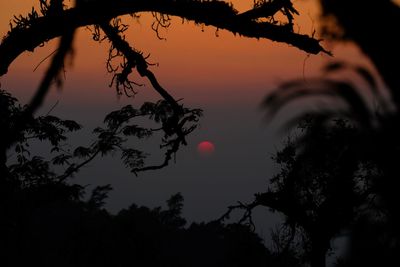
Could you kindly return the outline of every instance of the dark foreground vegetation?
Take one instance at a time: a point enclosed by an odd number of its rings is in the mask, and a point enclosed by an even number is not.
[[[255,0],[253,8],[239,14],[230,3],[221,1],[177,0],[122,0],[76,1],[72,7],[61,0],[39,0],[40,8],[27,15],[15,17],[10,30],[0,43],[0,75],[5,75],[13,61],[25,51],[30,51],[52,39],[60,36],[60,43],[34,96],[27,105],[22,106],[6,91],[0,91],[0,245],[2,266],[219,266],[301,266],[324,267],[333,241],[340,236],[347,239],[346,251],[336,262],[336,266],[399,266],[400,242],[400,208],[398,204],[400,137],[400,80],[396,67],[400,61],[400,40],[396,37],[399,27],[400,8],[395,1],[386,0],[365,2],[338,0],[321,0],[324,35],[339,41],[351,41],[368,57],[376,69],[372,71],[362,66],[339,62],[327,66],[324,78],[288,82],[266,98],[265,105],[271,117],[285,104],[300,97],[317,95],[338,101],[346,108],[339,110],[332,108],[298,116],[290,125],[296,129],[273,159],[281,168],[262,192],[256,193],[253,202],[231,206],[221,218],[212,222],[187,225],[182,217],[183,197],[179,194],[172,196],[164,209],[133,206],[114,215],[103,209],[111,185],[99,186],[91,192],[71,179],[81,168],[97,157],[111,153],[117,153],[124,165],[134,173],[166,167],[181,145],[186,145],[186,136],[195,130],[202,110],[185,108],[160,85],[144,55],[125,40],[124,33],[129,28],[117,17],[128,14],[134,17],[141,12],[152,12],[155,22],[153,26],[156,33],[162,28],[169,27],[170,16],[177,16],[197,24],[210,25],[250,38],[264,38],[289,44],[306,52],[329,54],[314,37],[294,32],[294,19],[298,12],[290,0]],[[76,28],[90,26],[94,41],[107,41],[111,44],[106,67],[118,94],[135,95],[138,84],[128,78],[133,70],[147,80],[163,100],[153,103],[145,103],[139,107],[128,106],[107,115],[102,126],[93,131],[95,142],[74,148],[68,142],[68,135],[82,128],[78,123],[49,115],[35,116],[52,84],[62,85],[61,75],[65,58],[71,54]],[[253,231],[252,211],[261,205],[284,215],[285,222],[271,236],[274,246],[268,250]],[[146,153],[129,146],[129,141],[152,137],[157,132],[161,133],[161,148],[164,152],[164,161],[157,165],[147,165]],[[48,143],[49,151],[45,156],[37,155],[31,147],[34,142]],[[341,75],[329,76],[348,70],[362,80],[362,84],[340,79]],[[238,223],[228,224],[226,220],[237,209],[244,213]],[[137,118],[148,120],[159,127],[139,126]]]

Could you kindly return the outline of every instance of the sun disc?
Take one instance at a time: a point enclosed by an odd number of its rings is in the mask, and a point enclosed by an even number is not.
[[[212,154],[215,150],[215,147],[213,143],[209,141],[203,141],[199,143],[197,147],[199,153],[203,155],[208,155]]]

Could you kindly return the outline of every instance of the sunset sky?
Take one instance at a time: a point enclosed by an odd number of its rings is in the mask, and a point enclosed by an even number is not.
[[[138,22],[132,21],[126,36],[133,47],[151,55],[148,61],[159,64],[151,68],[162,85],[175,97],[190,107],[202,108],[205,112],[199,128],[189,139],[189,144],[178,152],[176,164],[159,171],[143,173],[136,177],[123,168],[116,158],[99,159],[84,169],[75,179],[84,184],[100,184],[111,183],[115,189],[110,195],[108,207],[114,211],[133,203],[152,206],[161,205],[172,193],[181,192],[185,198],[185,215],[191,220],[207,220],[216,218],[223,214],[227,206],[239,200],[246,201],[251,200],[254,193],[265,190],[268,180],[276,169],[270,158],[279,146],[283,136],[276,130],[276,121],[268,126],[263,119],[264,112],[260,109],[261,100],[281,82],[293,78],[307,78],[315,76],[322,65],[332,59],[325,55],[310,56],[296,48],[266,40],[242,38],[221,30],[216,33],[216,28],[196,26],[192,23],[183,23],[175,17],[170,28],[159,32],[167,40],[159,40],[151,29],[152,17],[144,14]],[[54,90],[47,97],[45,105],[38,115],[46,113],[50,107],[59,102],[52,114],[76,120],[85,126],[88,131],[101,124],[105,114],[126,104],[139,106],[143,101],[160,99],[149,85],[139,88],[136,98],[117,97],[114,89],[108,87],[111,77],[106,73],[105,64],[108,46],[107,41],[100,44],[93,42],[89,31],[81,28],[74,45],[75,57],[72,65],[66,69],[66,81],[62,90]],[[25,53],[15,61],[7,75],[0,78],[2,89],[9,90],[24,103],[32,96],[45,69],[47,61],[34,72],[35,66],[53,51],[56,43],[52,41],[44,47],[38,49],[33,53]],[[27,13],[36,0],[10,1],[0,0],[0,34],[4,35],[9,28],[9,22],[13,15]],[[297,26],[300,33],[310,34],[317,28],[318,10],[313,1],[294,1],[301,13]],[[360,60],[360,53],[350,45],[335,45],[325,42],[324,46],[333,51],[336,59],[341,58]],[[206,157],[199,155],[196,145],[205,140],[211,141],[215,146],[215,151]],[[232,0],[237,9],[242,11],[251,6],[252,0]],[[91,140],[86,135],[75,138],[77,145],[85,145]],[[157,152],[156,148],[150,147],[150,151]],[[144,82],[138,77],[137,82]],[[297,112],[292,108],[289,112]]]

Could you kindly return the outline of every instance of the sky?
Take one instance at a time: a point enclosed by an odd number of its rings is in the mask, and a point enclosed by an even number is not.
[[[267,188],[269,179],[280,168],[272,162],[271,157],[279,148],[285,135],[280,131],[278,125],[289,116],[299,112],[298,105],[287,109],[270,124],[264,120],[264,112],[260,107],[261,100],[282,82],[295,78],[307,79],[316,76],[322,65],[333,60],[344,58],[359,62],[362,57],[359,51],[350,44],[342,45],[326,42],[322,44],[334,53],[334,58],[324,55],[308,55],[294,47],[269,41],[239,37],[225,31],[216,32],[216,28],[196,26],[192,23],[184,23],[174,17],[171,27],[159,32],[167,40],[159,40],[151,28],[152,18],[143,13],[138,21],[131,21],[131,26],[126,35],[132,46],[146,54],[150,54],[149,61],[157,64],[151,68],[162,85],[177,99],[181,99],[188,106],[205,110],[199,129],[188,138],[188,146],[178,151],[176,163],[159,171],[143,173],[136,177],[123,167],[117,158],[99,159],[87,166],[74,178],[78,183],[95,185],[111,183],[114,188],[106,206],[114,212],[133,203],[152,207],[160,205],[174,193],[181,192],[185,198],[184,215],[191,221],[205,221],[217,218],[226,211],[226,207],[239,201],[250,201],[254,193],[261,192]],[[53,89],[38,115],[46,113],[53,104],[58,103],[52,113],[61,117],[76,120],[90,130],[100,125],[105,114],[127,104],[138,106],[144,101],[160,99],[149,85],[139,88],[136,98],[117,97],[114,89],[108,87],[111,78],[104,69],[108,49],[106,41],[101,44],[93,42],[89,30],[80,29],[74,44],[74,63],[66,69],[66,80],[62,90]],[[33,95],[46,66],[47,60],[34,71],[35,67],[54,50],[56,42],[52,41],[44,47],[36,49],[33,53],[25,53],[15,61],[7,75],[0,78],[2,88],[10,91],[24,103]],[[310,34],[317,29],[318,9],[313,0],[294,1],[301,13],[297,27],[300,32]],[[0,0],[0,34],[6,34],[11,15],[28,12],[35,0],[15,1]],[[212,142],[215,147],[214,152],[206,157],[199,155],[196,145],[205,140]],[[277,219],[263,209],[257,216],[259,220],[271,227]],[[89,144],[90,138],[86,133],[73,138],[77,145]],[[251,6],[252,1],[237,0],[233,2],[239,11]],[[312,108],[312,104],[306,102],[301,108]],[[150,151],[158,152],[156,148],[149,146]],[[144,82],[137,77],[138,82]]]

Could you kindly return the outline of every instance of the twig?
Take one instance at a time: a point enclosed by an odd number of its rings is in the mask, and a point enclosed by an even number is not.
[[[57,49],[52,52],[37,64],[33,70],[34,73],[42,63],[48,59],[55,53],[59,50]]]

